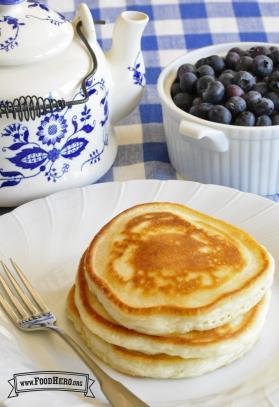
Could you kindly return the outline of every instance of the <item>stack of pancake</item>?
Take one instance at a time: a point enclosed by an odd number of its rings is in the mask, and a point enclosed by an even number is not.
[[[189,377],[205,373],[232,362],[249,351],[258,338],[267,312],[274,271],[274,262],[269,252],[245,232],[226,223],[181,205],[170,203],[151,203],[132,207],[111,220],[93,239],[80,261],[75,284],[68,295],[67,313],[78,332],[95,355],[114,368],[129,375],[162,378],[174,378]]]

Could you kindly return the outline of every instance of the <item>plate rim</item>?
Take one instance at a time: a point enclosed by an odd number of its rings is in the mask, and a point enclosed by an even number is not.
[[[133,184],[155,183],[163,185],[172,183],[173,184],[177,183],[194,184],[198,186],[207,187],[212,187],[218,189],[222,189],[230,191],[234,191],[242,195],[247,195],[259,200],[271,203],[270,207],[271,206],[279,206],[279,202],[273,201],[269,198],[265,196],[259,195],[255,193],[242,191],[238,189],[226,186],[215,184],[210,183],[206,184],[195,181],[185,180],[171,180],[149,179],[134,179],[136,180],[116,181],[112,181],[93,184],[88,185],[80,187],[76,187],[62,190],[53,193],[30,201],[22,204],[17,207],[13,208],[10,212],[0,215],[0,220],[2,217],[6,217],[14,213],[20,212],[23,209],[27,209],[41,201],[44,201],[59,196],[79,190],[84,191],[102,187],[105,186],[109,188],[111,185],[118,184],[118,185]]]

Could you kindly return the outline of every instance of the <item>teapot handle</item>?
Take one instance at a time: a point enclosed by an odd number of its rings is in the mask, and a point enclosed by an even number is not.
[[[86,38],[89,42],[93,42],[96,41],[96,33],[92,16],[89,8],[85,3],[81,3],[78,8],[77,11],[75,18],[72,22],[76,25],[80,20],[82,23],[82,27],[84,34]]]
[[[88,51],[92,59],[92,69],[82,80],[81,86],[83,93],[83,99],[76,99],[68,101],[61,99],[44,98],[35,96],[22,96],[11,101],[0,101],[0,120],[4,114],[8,118],[10,113],[15,119],[16,115],[21,122],[24,118],[27,122],[30,118],[34,121],[36,117],[39,117],[44,114],[51,113],[54,111],[58,111],[62,110],[66,107],[70,107],[74,105],[86,103],[89,98],[89,94],[87,90],[87,81],[95,74],[98,65],[96,56],[87,39],[84,35],[81,29],[83,23],[78,20],[76,28],[78,34]]]

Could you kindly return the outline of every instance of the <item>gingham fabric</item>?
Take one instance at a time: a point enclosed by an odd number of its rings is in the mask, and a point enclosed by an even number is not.
[[[169,161],[164,135],[162,120],[162,112],[156,89],[156,83],[160,72],[170,61],[183,54],[188,50],[217,43],[240,41],[267,41],[279,43],[279,2],[275,0],[248,0],[244,1],[238,0],[148,0],[84,0],[90,8],[94,19],[106,19],[106,25],[97,27],[98,40],[105,51],[110,48],[113,24],[117,16],[124,10],[138,10],[148,14],[150,21],[145,29],[142,41],[142,49],[146,67],[147,88],[141,102],[136,110],[117,127],[116,132],[117,141],[119,146],[117,158],[113,166],[109,171],[99,182],[134,179],[174,179],[179,178]],[[72,18],[76,7],[82,1],[78,0],[47,0],[50,7],[62,13],[68,18]],[[279,194],[270,198],[279,202]]]

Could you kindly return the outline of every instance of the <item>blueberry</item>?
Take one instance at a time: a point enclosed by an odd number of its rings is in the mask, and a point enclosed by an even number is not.
[[[260,46],[256,47],[257,56],[258,55],[263,55],[270,56],[271,50],[270,51],[269,47],[263,46]]]
[[[225,87],[232,83],[234,78],[234,74],[230,73],[223,72],[218,78],[218,79]]]
[[[227,69],[223,71],[222,74],[224,73],[228,73],[234,75],[235,75],[236,72],[234,70],[230,69]]]
[[[174,96],[173,100],[176,106],[183,110],[187,112],[190,108],[192,103],[192,96],[187,93],[179,93]]]
[[[239,60],[235,67],[236,71],[250,71],[252,68],[253,62],[253,58],[249,56],[242,56]]]
[[[238,96],[235,96],[228,99],[225,105],[227,109],[229,109],[232,114],[234,116],[246,110],[247,104],[246,106],[246,101],[242,98]]]
[[[197,80],[197,76],[194,73],[190,72],[186,72],[180,76],[180,88],[181,88],[183,92],[189,92],[191,93],[194,89],[196,85]]]
[[[211,76],[206,75],[198,79],[196,86],[197,91],[198,95],[202,95],[202,94],[206,89],[208,87],[209,83],[213,82],[216,80]]]
[[[239,60],[240,59],[240,55],[236,52],[231,51],[230,53],[229,51],[225,58],[226,67],[230,69],[235,69],[235,67]]]
[[[249,55],[254,58],[259,55],[269,55],[270,53],[270,51],[267,47],[263,46],[257,46],[249,49]]]
[[[243,97],[245,100],[247,104],[249,110],[253,110],[254,105],[261,100],[262,96],[259,92],[255,91],[248,91]]]
[[[240,56],[244,56],[246,53],[247,52],[238,47],[235,47],[231,49],[230,48],[229,52],[235,52],[239,54]]]
[[[214,106],[210,109],[208,117],[210,121],[227,124],[230,124],[232,119],[232,116],[230,111],[225,107],[221,105],[218,105]]]
[[[195,68],[192,64],[188,63],[184,63],[186,64],[181,65],[178,70],[177,75],[179,79],[180,79],[180,78],[184,73],[188,72],[195,73],[196,69]]]
[[[274,104],[272,100],[265,98],[263,98],[253,105],[253,111],[257,116],[266,115],[270,115],[273,113],[274,109]]]
[[[258,82],[253,86],[253,90],[259,92],[263,97],[268,91],[268,84],[265,82]]]
[[[179,84],[180,83],[174,82],[171,87],[170,93],[171,91],[171,95],[173,98],[176,94],[181,92],[181,89]]]
[[[272,124],[275,125],[279,125],[279,114],[275,114],[277,115],[273,115],[272,118]]]
[[[270,79],[270,76],[266,76],[262,78],[262,81],[268,84]]]
[[[214,76],[215,74],[214,70],[211,66],[207,65],[202,65],[197,69],[196,73],[198,77],[201,77],[206,75],[210,76]]]
[[[271,54],[269,56],[272,60],[275,67],[278,67],[279,63],[279,51],[276,47],[276,49],[272,50]]]
[[[230,124],[232,120],[232,115],[230,111],[225,107],[221,105],[215,105],[209,110],[208,119],[213,122],[219,123]]]
[[[206,64],[210,65],[214,70],[216,74],[217,75],[221,74],[221,73],[225,68],[225,64],[224,59],[217,55],[213,55],[206,58]]]
[[[244,93],[243,89],[237,85],[233,84],[226,86],[226,96],[229,98],[235,96],[242,96]]]
[[[272,124],[272,119],[267,115],[262,115],[258,117],[256,121],[256,126],[271,126]]]
[[[192,103],[193,107],[195,105],[197,105],[203,102],[202,97],[195,97]]]
[[[222,83],[218,81],[214,81],[214,82],[209,83],[206,89],[202,94],[202,95],[204,102],[212,103],[213,104],[217,104],[221,102],[223,100],[225,91],[224,87]]]
[[[267,56],[263,55],[258,55],[254,58],[253,63],[253,70],[254,74],[260,77],[263,77],[272,73],[273,67],[273,63],[272,59]]]
[[[202,104],[192,106],[190,110],[190,114],[191,114],[198,117],[203,119],[208,120],[208,117],[209,111],[213,105],[209,103],[200,103]]]
[[[271,100],[274,104],[274,110],[277,111],[279,110],[279,97],[278,93],[272,92],[267,92],[265,96],[267,98]]]
[[[189,111],[189,113],[195,116],[199,117],[198,114],[198,110],[199,112],[198,107],[200,105],[192,105],[192,106]]]
[[[202,58],[200,59],[196,62],[195,67],[198,68],[201,66],[206,64],[206,58]]]
[[[241,113],[240,114],[237,118],[236,118],[234,123],[235,125],[244,126],[254,126],[255,124],[255,117],[253,113],[249,111],[245,111]]]
[[[250,73],[246,71],[240,71],[236,73],[234,79],[234,83],[239,86],[245,91],[249,91],[255,85],[256,81],[254,76]]]
[[[268,85],[271,90],[274,91],[279,91],[279,71],[274,71],[270,76],[268,81]]]

